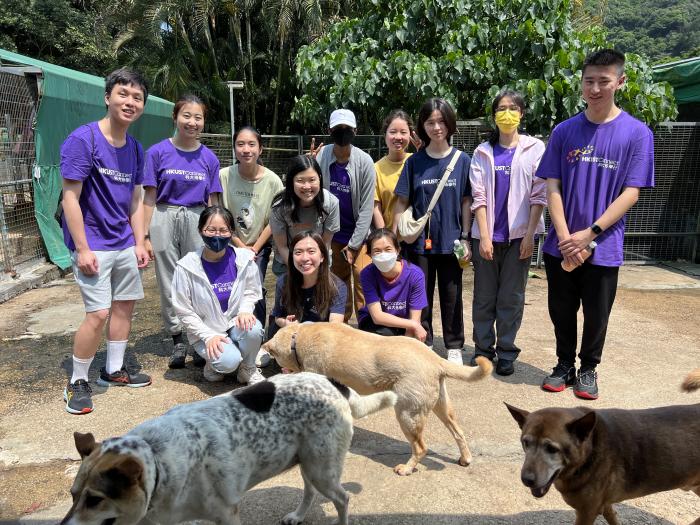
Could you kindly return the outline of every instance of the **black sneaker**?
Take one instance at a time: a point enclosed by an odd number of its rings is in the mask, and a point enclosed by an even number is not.
[[[514,361],[512,360],[503,359],[499,358],[497,362],[496,369],[496,374],[503,376],[508,376],[513,374],[515,370],[514,367]]]
[[[598,398],[597,375],[595,369],[584,370],[580,370],[576,379],[574,390],[574,395],[582,399],[591,400],[595,400]]]
[[[184,343],[176,343],[174,347],[172,354],[169,359],[168,366],[171,369],[180,369],[185,367],[185,363],[187,352],[187,345]]]
[[[195,351],[193,349],[192,356],[192,362],[194,366],[200,368],[204,367],[206,363],[206,359],[201,356]]]
[[[109,375],[104,367],[100,369],[100,376],[97,380],[97,384],[101,386],[115,386],[142,387],[150,385],[152,381],[150,376],[140,373],[131,373],[124,367],[120,370]]]
[[[576,370],[574,366],[563,363],[558,363],[551,374],[544,379],[542,385],[542,389],[552,392],[560,392],[564,390],[569,386],[573,386],[576,381]]]
[[[89,413],[93,411],[93,404],[91,398],[92,391],[87,381],[80,379],[73,383],[69,383],[64,390],[63,397],[66,404],[65,411],[76,415]]]

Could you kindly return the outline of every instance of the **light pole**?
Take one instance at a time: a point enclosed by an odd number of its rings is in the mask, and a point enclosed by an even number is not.
[[[244,85],[243,81],[227,81],[226,83],[229,89],[230,114],[231,132],[231,136],[232,138],[235,132],[234,115],[234,105],[233,90],[236,89],[240,90],[243,89]],[[235,161],[235,147],[232,140],[232,160]]]

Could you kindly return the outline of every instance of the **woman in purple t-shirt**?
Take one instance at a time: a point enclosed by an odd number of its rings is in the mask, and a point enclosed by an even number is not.
[[[209,381],[222,381],[225,375],[237,371],[237,382],[250,384],[265,380],[254,364],[263,339],[263,327],[253,313],[256,302],[263,298],[259,274],[253,252],[247,249],[235,248],[230,245],[234,224],[233,216],[227,209],[219,206],[210,206],[203,211],[198,221],[198,230],[204,245],[179,260],[174,273],[171,290],[174,308],[195,350],[206,362],[204,369],[204,378]]]
[[[525,290],[535,235],[544,231],[542,212],[546,202],[546,186],[543,180],[534,176],[545,148],[543,142],[530,136],[518,133],[518,127],[526,107],[525,101],[520,93],[508,90],[497,95],[492,104],[492,114],[497,127],[488,141],[477,146],[472,158],[470,174],[475,220],[472,225],[473,259],[475,273],[472,314],[475,351],[471,364],[476,367],[476,356],[484,356],[492,360],[498,358],[496,372],[500,375],[511,375],[514,371],[513,363],[520,351],[514,342],[522,320],[525,298]]]
[[[169,361],[169,368],[184,368],[187,350],[180,323],[173,308],[170,292],[170,286],[177,261],[185,255],[201,246],[202,242],[197,227],[198,219],[205,206],[218,203],[218,195],[222,190],[219,178],[219,162],[215,154],[199,142],[198,138],[203,129],[207,106],[195,95],[185,95],[175,103],[173,117],[176,128],[175,135],[156,144],[147,151],[143,184],[145,190],[144,199],[145,222],[147,226],[146,247],[155,262],[156,276],[160,292],[161,314],[166,330],[173,337],[174,349]]]
[[[397,236],[389,229],[381,228],[372,232],[366,241],[367,253],[371,256],[373,264],[366,267],[361,271],[360,278],[366,304],[358,311],[359,329],[383,335],[404,335],[415,338],[422,342],[426,339],[427,333],[421,324],[421,312],[428,305],[425,287],[425,280],[421,268],[399,258],[400,245]]]

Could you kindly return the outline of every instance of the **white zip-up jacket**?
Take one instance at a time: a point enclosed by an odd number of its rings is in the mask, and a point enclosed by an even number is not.
[[[253,313],[256,302],[262,299],[262,289],[258,268],[254,261],[252,250],[235,248],[237,275],[231,291],[227,312],[223,312],[202,265],[201,258],[203,248],[190,252],[177,262],[171,286],[172,301],[176,313],[186,330],[189,342],[193,344],[199,340],[205,343],[214,336],[227,336],[227,332],[233,325],[233,319],[240,313]]]

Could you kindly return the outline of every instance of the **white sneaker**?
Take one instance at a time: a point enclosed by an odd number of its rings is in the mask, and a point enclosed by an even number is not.
[[[204,379],[210,382],[219,382],[224,380],[224,374],[216,371],[212,366],[208,360],[204,365],[203,372]]]
[[[458,349],[447,349],[447,360],[455,364],[463,365],[462,351]]]
[[[255,364],[259,367],[267,367],[271,361],[271,357],[269,353],[265,350],[261,349],[257,354]]]
[[[266,380],[257,367],[247,367],[241,364],[238,369],[237,378],[237,382],[244,384],[252,385]]]

